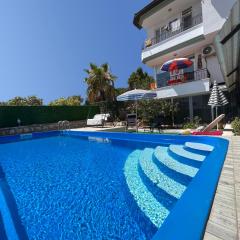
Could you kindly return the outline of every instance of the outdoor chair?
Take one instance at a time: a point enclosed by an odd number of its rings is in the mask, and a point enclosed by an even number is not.
[[[92,118],[94,119],[87,119],[87,126],[101,126],[103,127],[105,122],[107,121],[110,116],[110,114],[108,113],[104,113],[106,114],[97,114]]]
[[[126,119],[126,131],[130,129],[128,128],[136,128],[134,129],[138,130],[137,115],[135,114],[127,114]]]

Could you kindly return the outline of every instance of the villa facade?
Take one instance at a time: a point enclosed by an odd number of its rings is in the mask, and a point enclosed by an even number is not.
[[[211,88],[213,81],[217,81],[218,85],[228,94],[228,88],[216,53],[215,38],[223,26],[226,21],[235,2],[235,0],[159,0],[154,0],[134,15],[134,25],[140,29],[143,28],[147,34],[147,38],[143,44],[141,56],[142,62],[153,69],[156,82],[156,89],[158,98],[167,99],[173,101],[177,101],[180,105],[181,111],[178,118],[181,121],[188,116],[192,120],[194,115],[201,117],[203,121],[210,121],[212,113],[211,108],[207,105]],[[180,70],[176,73],[164,72],[160,69],[163,63],[174,58],[181,58],[186,57],[192,60],[193,64],[191,67]],[[177,78],[178,81],[172,85],[172,79]]]

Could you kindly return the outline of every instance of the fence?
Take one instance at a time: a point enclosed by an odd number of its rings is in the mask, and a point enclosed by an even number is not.
[[[0,128],[9,127],[13,127],[18,126],[17,119],[21,119],[21,125],[41,124],[48,123],[52,123],[57,122],[61,120],[75,121],[82,120],[93,117],[96,114],[100,112],[99,106],[0,106]]]

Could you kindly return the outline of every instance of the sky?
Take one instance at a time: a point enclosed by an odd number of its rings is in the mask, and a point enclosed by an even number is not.
[[[146,71],[152,74],[152,70],[148,68],[141,63],[141,47],[146,36],[143,30],[139,30],[132,24],[134,13],[150,2],[147,0],[138,0],[134,1],[124,0],[119,1],[105,0],[20,0],[0,0],[0,101],[5,101],[16,96],[23,96],[36,95],[44,100],[44,104],[59,97],[65,97],[73,95],[80,95],[86,98],[86,85],[83,80],[86,76],[84,69],[88,68],[90,62],[101,64],[106,62],[110,65],[112,73],[118,77],[116,84],[117,87],[126,87],[128,76],[140,66]]]

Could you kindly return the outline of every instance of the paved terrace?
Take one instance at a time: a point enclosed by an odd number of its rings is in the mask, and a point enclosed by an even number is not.
[[[226,158],[217,189],[211,212],[207,225],[204,240],[236,240],[240,239],[240,136],[234,136],[230,137],[224,137],[230,141],[228,153]]]

